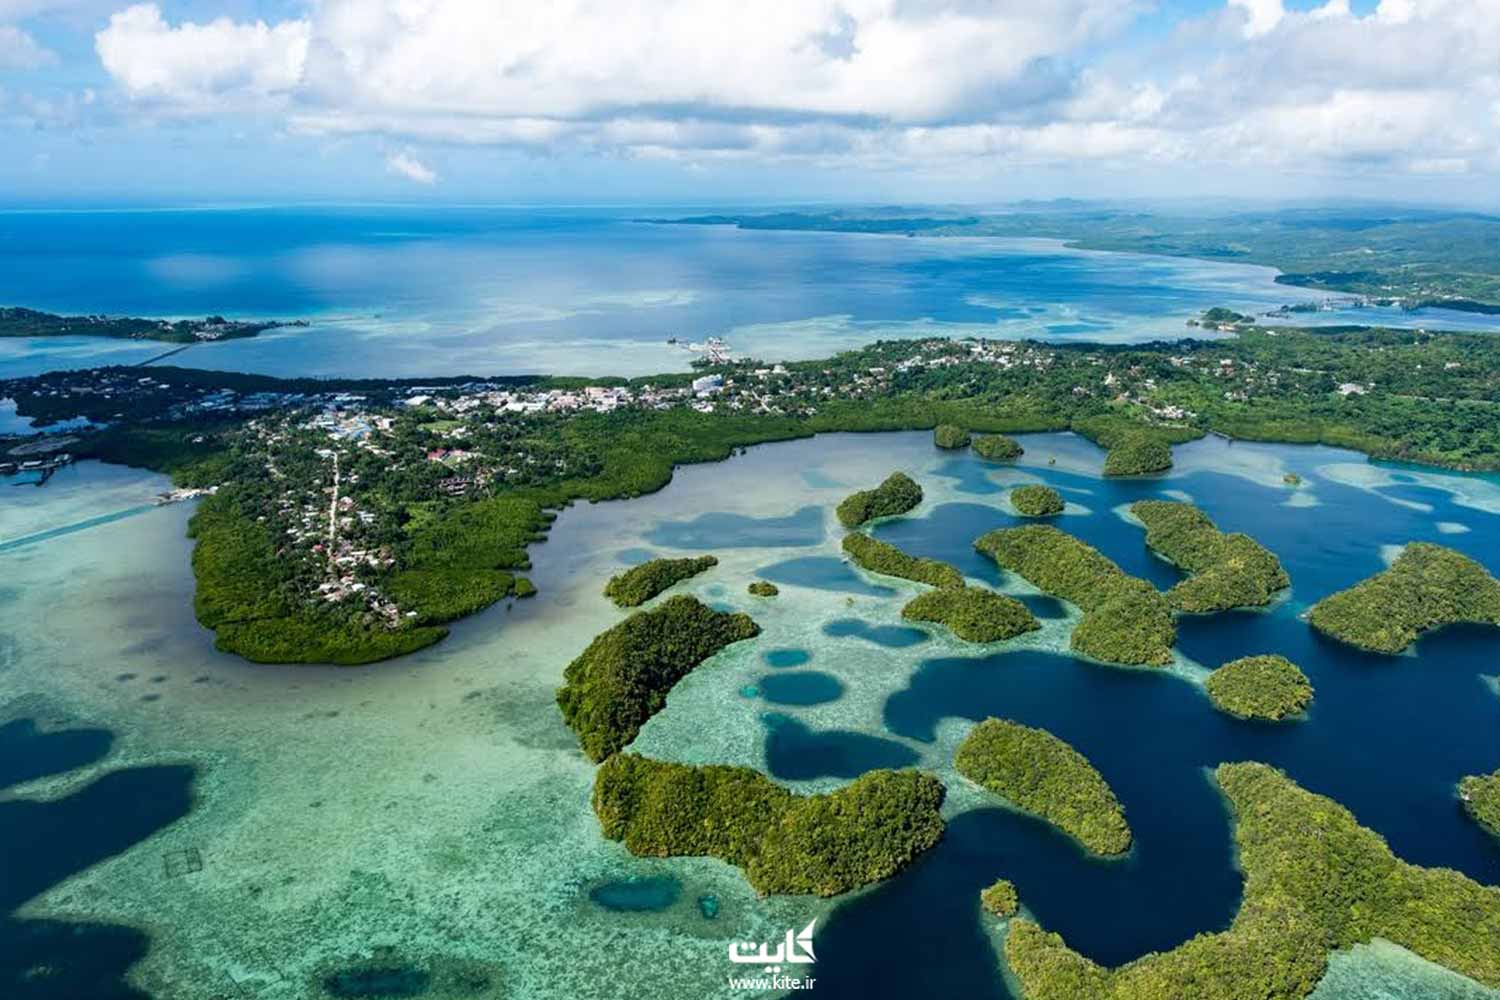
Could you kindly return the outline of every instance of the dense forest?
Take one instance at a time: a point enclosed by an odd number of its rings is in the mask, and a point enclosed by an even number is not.
[[[1171,951],[1148,955],[1115,969],[1105,969],[1068,948],[1062,938],[1029,920],[1013,919],[1004,947],[1007,962],[1030,1000],[1159,1000],[1166,997],[1213,998],[1217,1000],[1296,1000],[1310,994],[1324,976],[1329,952],[1380,937],[1492,988],[1500,987],[1500,953],[1492,945],[1500,936],[1500,888],[1482,886],[1451,869],[1417,867],[1395,857],[1379,834],[1359,825],[1354,816],[1332,800],[1303,790],[1283,773],[1261,763],[1220,764],[1213,774],[1233,813],[1239,863],[1246,876],[1240,911],[1227,931],[1200,934]]]

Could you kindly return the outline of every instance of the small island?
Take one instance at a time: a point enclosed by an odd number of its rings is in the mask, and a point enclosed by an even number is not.
[[[1495,836],[1500,837],[1500,769],[1488,775],[1466,777],[1459,783],[1459,796],[1468,815]]]
[[[718,560],[712,555],[695,558],[654,559],[636,566],[611,578],[604,589],[604,595],[621,607],[636,607],[655,597],[677,583],[699,574],[717,565]]]
[[[585,754],[598,762],[631,742],[648,719],[663,708],[670,688],[701,663],[730,644],[759,635],[760,628],[748,615],[717,612],[688,595],[677,595],[648,611],[637,613],[599,635],[564,671],[565,683],[555,696],[567,724],[577,733]]]
[[[906,620],[938,623],[946,626],[960,638],[970,642],[981,643],[998,642],[1040,628],[1040,624],[1025,605],[1011,597],[981,587],[960,586],[941,588],[924,593],[906,604],[901,613]]]
[[[1302,713],[1313,700],[1314,689],[1304,673],[1293,663],[1280,655],[1260,655],[1241,658],[1227,663],[1211,673],[1205,683],[1207,694],[1215,707],[1229,714],[1242,718],[1277,721]]]
[[[894,472],[875,489],[856,492],[840,503],[836,512],[841,524],[850,529],[858,527],[873,519],[907,513],[921,503],[923,496],[922,488],[908,476],[900,472]]]
[[[757,580],[749,584],[747,589],[749,594],[754,596],[767,598],[779,595],[779,588],[774,584],[768,581]]]
[[[1451,549],[1430,543],[1416,542],[1408,544],[1393,564],[1386,570],[1316,603],[1308,613],[1309,623],[1319,631],[1354,646],[1374,652],[1392,654],[1401,652],[1424,631],[1462,622],[1500,626],[1500,583],[1479,563]]]
[[[1164,472],[1172,467],[1172,455],[1170,445],[1154,435],[1143,433],[1127,433],[1119,437],[1117,441],[1109,446],[1103,469],[1104,475],[1110,477],[1138,476]]]
[[[1001,879],[980,892],[980,901],[983,909],[998,918],[1004,919],[1015,915],[1019,907],[1019,900],[1017,892],[1013,884],[1007,880]]]
[[[1283,773],[1262,763],[1225,763],[1213,773],[1233,813],[1238,859],[1246,877],[1240,910],[1227,931],[1200,934],[1171,951],[1150,954],[1119,967],[1108,969],[1071,950],[1060,936],[1024,919],[1013,920],[1004,947],[1006,962],[1029,1000],[1136,1000],[1140,998],[1256,998],[1260,1000],[1296,1000],[1311,994],[1325,974],[1329,952],[1380,937],[1433,962],[1491,987],[1500,987],[1500,889],[1484,886],[1451,869],[1418,867],[1396,858],[1382,837],[1361,825],[1349,811],[1328,798],[1305,791]]]
[[[1028,727],[1011,721],[989,718],[974,726],[957,750],[954,763],[960,775],[1050,822],[1098,855],[1118,855],[1128,851],[1133,840],[1123,809],[1107,783],[1082,754],[1044,729]]]
[[[967,447],[971,441],[971,436],[964,428],[951,424],[939,424],[934,430],[934,444],[939,448],[951,450]]]
[[[1260,607],[1269,604],[1277,593],[1289,585],[1289,578],[1276,556],[1244,533],[1223,534],[1201,510],[1189,503],[1152,500],[1134,502],[1129,511],[1147,527],[1146,543],[1154,552],[1190,575],[1165,595],[1175,609],[1193,613],[1212,613],[1239,607]]]
[[[592,802],[605,838],[621,842],[633,855],[650,857],[711,856],[742,868],[751,886],[760,894],[812,894],[831,897],[891,877],[938,842],[945,828],[939,811],[946,791],[937,778],[915,771],[876,770],[865,773],[845,787],[829,794],[802,796],[786,790],[752,768],[717,765],[689,765],[652,760],[633,754],[618,754],[608,759],[596,773]]]
[[[152,340],[170,343],[183,344],[253,337],[268,330],[291,326],[307,327],[307,321],[248,321],[228,320],[221,316],[210,316],[200,320],[193,319],[171,320],[95,315],[64,316],[21,307],[0,307],[0,338],[71,336],[91,336],[118,339]]]
[[[1072,650],[1101,661],[1115,664],[1163,666],[1171,662],[1176,633],[1170,603],[1147,582],[1124,573],[1118,566],[1091,546],[1049,525],[1029,525],[992,531],[976,541],[975,549],[993,558],[1001,568],[1014,572],[1042,591],[1077,605],[1085,614],[1069,639]]]
[[[911,556],[899,548],[862,533],[856,532],[845,536],[842,543],[843,551],[859,566],[872,572],[905,579],[938,587],[963,587],[964,576],[952,565],[936,560]]]
[[[1028,484],[1013,489],[1009,496],[1010,503],[1021,515],[1032,517],[1047,517],[1062,513],[1066,506],[1058,491],[1048,486],[1037,484]]]
[[[986,460],[998,462],[1014,461],[1024,454],[1024,449],[1020,444],[1008,436],[997,434],[975,437],[972,443],[973,451]]]

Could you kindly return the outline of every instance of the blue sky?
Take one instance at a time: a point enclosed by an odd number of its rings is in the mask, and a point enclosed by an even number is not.
[[[559,0],[543,5],[493,0],[0,0],[0,181],[7,204],[422,199],[568,203],[863,201],[996,202],[1029,197],[1346,197],[1444,201],[1496,207],[1500,161],[1500,0],[1177,0],[1167,3],[1097,0]]]

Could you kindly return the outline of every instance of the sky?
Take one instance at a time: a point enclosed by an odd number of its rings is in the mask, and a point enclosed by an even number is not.
[[[308,201],[432,201],[528,204],[883,202],[982,203],[1053,197],[1353,198],[1500,206],[1500,0],[589,0],[0,0],[0,204],[226,203]]]

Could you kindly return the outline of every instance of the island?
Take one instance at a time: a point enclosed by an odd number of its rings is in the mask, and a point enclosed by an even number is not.
[[[833,896],[892,877],[939,841],[945,827],[939,811],[946,791],[937,778],[915,771],[873,770],[833,793],[804,796],[786,790],[752,768],[720,765],[689,765],[659,761],[632,754],[618,754],[605,761],[596,774],[592,800],[604,837],[621,842],[634,855],[647,857],[710,856],[741,868],[757,893]]]
[[[988,434],[975,437],[972,443],[973,451],[986,460],[997,462],[1007,462],[1016,460],[1024,454],[1024,448],[1013,439],[1002,434]]]
[[[955,769],[966,778],[1056,826],[1093,853],[1109,856],[1128,852],[1133,838],[1122,808],[1106,781],[1082,754],[1044,729],[1028,727],[1011,721],[989,718],[975,725],[960,745],[954,758]]]
[[[760,628],[748,615],[715,611],[688,595],[676,595],[648,611],[639,612],[595,637],[580,655],[567,666],[556,699],[565,721],[577,734],[586,756],[597,763],[630,743],[648,719],[662,709],[671,688],[697,666],[732,643],[758,636]]]
[[[1051,487],[1039,484],[1028,484],[1013,489],[1009,495],[1010,504],[1022,515],[1030,517],[1047,517],[1062,513],[1065,508],[1065,504],[1059,492]]]
[[[976,541],[975,549],[993,558],[1001,568],[1018,574],[1042,591],[1075,604],[1085,613],[1070,638],[1071,649],[1100,661],[1114,664],[1163,666],[1171,662],[1176,633],[1170,603],[1147,582],[1124,573],[1118,566],[1091,546],[1049,525],[1029,525],[992,531]]]
[[[1459,796],[1465,810],[1472,819],[1495,836],[1500,837],[1500,769],[1488,775],[1465,777],[1459,784]]]
[[[1150,475],[1168,470],[1173,465],[1170,445],[1154,435],[1142,433],[1127,433],[1114,438],[1109,445],[1103,468],[1104,475],[1114,477]]]
[[[703,557],[671,559],[665,558],[653,559],[614,576],[607,583],[603,593],[619,607],[636,607],[655,597],[677,583],[697,575],[717,565],[718,560],[712,555]]]
[[[0,307],[0,338],[17,337],[89,336],[119,339],[150,340],[183,344],[253,337],[268,330],[286,327],[307,327],[307,321],[250,321],[228,320],[221,316],[210,316],[203,319],[187,319],[171,320],[95,315],[64,316],[21,307]]]
[[[1360,825],[1349,811],[1328,798],[1305,791],[1283,773],[1262,763],[1225,763],[1213,772],[1233,814],[1238,862],[1246,875],[1240,910],[1227,931],[1200,934],[1169,952],[1150,954],[1113,970],[1104,968],[1068,948],[1062,938],[1025,919],[1012,920],[1004,948],[1005,960],[1029,1000],[1130,1000],[1163,997],[1211,997],[1229,1000],[1296,1000],[1311,994],[1325,973],[1329,952],[1380,937],[1494,989],[1500,986],[1500,889],[1481,885],[1448,868],[1420,868],[1397,859],[1380,835]]]
[[[970,444],[971,438],[967,430],[959,426],[951,424],[940,424],[934,430],[934,443],[938,448],[950,450],[964,448]]]
[[[981,905],[985,911],[998,918],[1004,919],[1015,915],[1019,908],[1019,900],[1017,892],[1013,884],[1006,879],[1000,879],[979,893]]]
[[[859,566],[872,572],[944,588],[964,586],[964,576],[952,565],[934,559],[914,557],[895,546],[881,541],[861,532],[853,532],[843,537],[842,550]]]
[[[1201,510],[1188,503],[1144,499],[1131,505],[1130,512],[1147,527],[1146,544],[1158,555],[1190,575],[1166,593],[1167,599],[1177,610],[1194,613],[1212,613],[1239,607],[1260,607],[1269,604],[1277,593],[1290,585],[1289,578],[1277,557],[1244,533],[1223,534]]]
[[[1313,699],[1314,689],[1304,673],[1293,663],[1280,655],[1259,655],[1245,657],[1228,662],[1212,672],[1205,681],[1207,694],[1215,707],[1227,713],[1241,718],[1277,721],[1301,714]]]
[[[1500,583],[1479,563],[1451,549],[1431,543],[1415,542],[1408,544],[1392,565],[1386,570],[1316,603],[1308,612],[1308,622],[1319,631],[1341,641],[1372,652],[1394,654],[1403,651],[1424,631],[1462,622],[1500,625]]]
[[[921,503],[923,496],[922,488],[908,476],[900,472],[890,474],[876,489],[855,492],[839,504],[836,511],[839,521],[847,528],[856,528],[874,519],[907,513]]]
[[[963,640],[978,643],[999,642],[1040,628],[1040,624],[1025,605],[1011,597],[980,587],[964,586],[934,589],[918,596],[903,607],[901,616],[908,620],[942,624]]]
[[[1348,306],[1391,305],[1409,309],[1430,306],[1482,313],[1500,312],[1500,225],[1494,218],[1457,207],[1446,209],[1417,208],[1373,213],[1359,208],[1295,207],[1267,210],[1150,210],[1138,205],[1111,207],[1094,202],[1065,199],[994,213],[870,210],[700,216],[666,221],[682,224],[734,225],[747,229],[828,231],[929,236],[1053,238],[1078,248],[1259,264],[1280,270],[1275,282],[1349,294]],[[1202,325],[1233,328],[1253,318],[1221,307]],[[1275,311],[1284,314],[1319,310],[1325,303],[1307,302]]]
[[[1169,447],[1212,432],[1236,439],[1329,444],[1389,459],[1467,470],[1500,469],[1500,410],[1490,396],[1500,377],[1500,339],[1490,335],[1345,327],[1313,330],[1248,325],[1225,337],[1131,346],[942,338],[888,341],[821,360],[769,366],[749,360],[715,365],[720,384],[701,399],[689,371],[629,379],[493,376],[387,379],[290,379],[166,366],[114,366],[0,380],[0,395],[43,430],[15,436],[6,447],[48,447],[66,437],[71,456],[153,469],[201,498],[193,523],[199,622],[216,631],[216,647],[256,661],[356,664],[407,653],[443,639],[450,621],[534,589],[524,579],[530,545],[546,537],[556,512],[572,502],[636,497],[664,487],[679,464],[727,460],[748,446],[830,432],[917,430],[948,422],[984,433],[1072,431],[1108,449],[1130,433],[1145,433]],[[46,425],[82,419],[92,423],[49,437]]]
[[[779,592],[779,588],[774,584],[768,581],[757,580],[750,583],[747,588],[748,593],[754,596],[766,598],[778,596]]]

